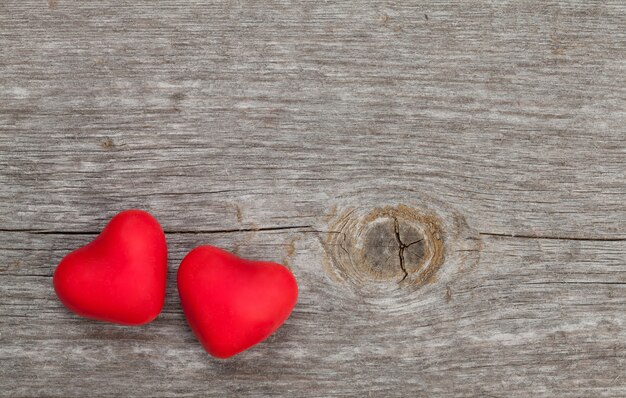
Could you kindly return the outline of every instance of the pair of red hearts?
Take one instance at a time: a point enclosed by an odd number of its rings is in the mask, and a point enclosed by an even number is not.
[[[95,240],[67,255],[56,268],[53,278],[54,288],[61,302],[70,310],[88,318],[128,325],[142,325],[155,319],[162,309],[165,297],[167,269],[167,247],[164,233],[156,219],[146,212],[139,210],[128,210],[115,215]],[[246,260],[213,246],[200,246],[188,253],[180,265],[177,276],[178,291],[184,313],[192,330],[207,352],[219,358],[227,358],[247,349],[263,340],[276,331],[289,316],[297,300],[297,286],[295,278],[287,268],[279,264]]]

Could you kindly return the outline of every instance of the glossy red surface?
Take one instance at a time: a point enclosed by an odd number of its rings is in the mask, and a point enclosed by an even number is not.
[[[207,352],[219,358],[227,358],[243,351],[264,340],[280,327],[289,316],[297,301],[298,287],[294,277],[288,268],[276,263],[245,260],[218,248],[210,246],[200,246],[189,253],[182,261],[177,276],[179,293],[183,309],[191,328]]]
[[[114,216],[96,239],[64,257],[54,272],[53,283],[58,297],[67,308],[82,316],[93,319],[128,325],[139,325],[147,323],[155,319],[162,309],[165,297],[167,268],[167,248],[165,236],[157,220],[148,213],[140,210],[126,210]]]

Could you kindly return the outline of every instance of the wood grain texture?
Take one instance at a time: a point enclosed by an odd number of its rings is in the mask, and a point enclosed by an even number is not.
[[[415,2],[323,1],[131,1],[7,0],[0,2],[0,396],[502,396],[626,396],[626,5],[620,1]],[[132,328],[87,321],[67,312],[55,298],[50,275],[64,254],[93,238],[112,215],[130,206],[146,209],[161,220],[170,248],[168,295],[163,313],[148,326]],[[271,339],[232,359],[221,362],[206,355],[187,327],[177,298],[174,273],[187,250],[204,243],[219,245],[246,257],[287,263],[300,282],[300,301],[286,324]],[[412,285],[341,271],[331,255],[335,221],[344,213],[401,205],[436,214],[444,228],[445,259],[429,284]]]

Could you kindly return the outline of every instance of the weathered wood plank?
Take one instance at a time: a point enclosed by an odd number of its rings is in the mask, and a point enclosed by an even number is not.
[[[568,236],[625,236],[624,184],[626,65],[625,10],[619,2],[528,2],[500,5],[479,2],[374,5],[365,1],[333,4],[315,2],[223,3],[117,1],[95,5],[60,2],[52,8],[41,2],[9,1],[2,4],[0,107],[3,183],[0,212],[7,228],[79,229],[104,212],[132,205],[173,211],[164,219],[179,228],[189,225],[176,209],[217,229],[234,220],[206,216],[225,214],[228,203],[244,200],[303,205],[307,213],[324,209],[324,200],[347,183],[376,188],[388,180],[431,193],[462,210],[472,225],[489,232]],[[284,215],[273,212],[273,217],[303,216],[303,212]],[[267,215],[259,224],[273,224]]]
[[[0,354],[3,366],[4,395],[83,395],[95,391],[106,394],[157,395],[230,392],[249,397],[266,393],[302,396],[367,394],[414,395],[424,394],[463,395],[508,395],[549,394],[563,396],[596,395],[623,396],[624,388],[621,377],[625,371],[623,313],[626,294],[625,248],[622,242],[580,241],[486,237],[479,267],[459,271],[443,285],[437,283],[411,293],[405,300],[386,302],[380,298],[364,297],[336,283],[319,269],[320,243],[312,232],[276,231],[271,232],[185,235],[167,235],[172,251],[169,294],[164,312],[155,322],[145,327],[131,328],[86,321],[71,314],[55,299],[48,277],[65,249],[86,242],[90,237],[3,233],[2,258],[23,262],[3,272],[1,317]],[[282,329],[267,342],[228,361],[213,360],[204,353],[187,328],[173,288],[176,268],[187,248],[206,241],[234,250],[237,241],[246,241],[246,256],[281,261],[286,253],[284,243],[297,238],[291,262],[302,287],[298,308]]]
[[[0,5],[0,396],[169,396],[173,395],[398,396],[626,396],[626,51],[626,5],[619,1],[469,2],[268,1],[262,2],[103,1],[97,2],[7,0]],[[203,242],[218,245],[248,257],[288,263],[298,278],[302,292],[294,314],[271,340],[226,362],[208,358],[187,328],[176,297],[175,271],[186,251]],[[152,211],[166,229],[170,252],[169,294],[163,314],[151,325],[133,329],[76,318],[56,301],[51,285],[52,270],[65,253],[90,240],[114,213],[132,206]],[[426,284],[410,278],[398,284],[396,260],[379,263],[393,272],[371,273],[349,245],[362,226],[347,216],[404,204],[441,222],[444,261]],[[394,253],[395,236],[366,248],[373,253]],[[333,258],[333,244],[345,248],[350,256]]]

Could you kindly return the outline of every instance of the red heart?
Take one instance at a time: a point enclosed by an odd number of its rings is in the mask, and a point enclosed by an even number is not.
[[[150,322],[159,314],[164,304],[167,272],[167,248],[164,234],[157,220],[148,213],[140,210],[126,210],[114,216],[99,235],[90,243],[65,256],[56,269],[53,278],[54,288],[61,302],[70,310],[82,316],[98,320],[130,325],[138,325]]]
[[[178,289],[184,313],[193,332],[208,353],[219,358],[226,358],[241,352],[262,341],[276,331],[289,316],[296,303],[298,290],[296,281],[289,269],[279,264],[268,262],[260,262],[242,259],[228,252],[212,246],[200,246],[188,253],[180,265],[177,276]]]

